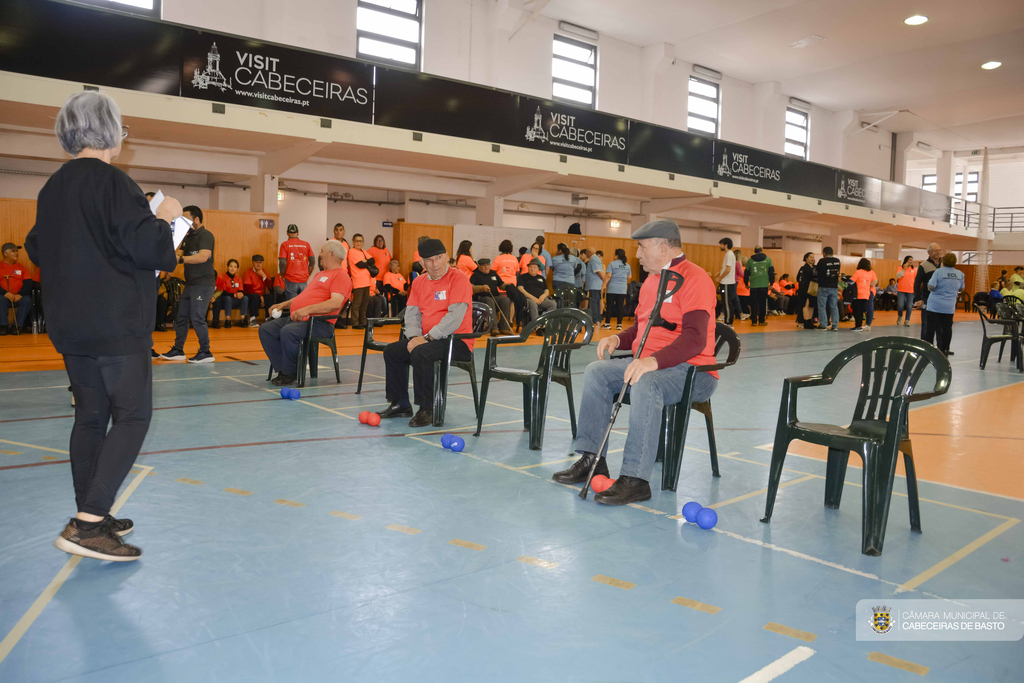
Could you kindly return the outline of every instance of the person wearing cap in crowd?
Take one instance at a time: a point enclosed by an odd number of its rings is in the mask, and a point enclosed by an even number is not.
[[[178,305],[178,310],[174,325],[175,331],[175,342],[172,349],[160,355],[160,359],[176,361],[186,360],[184,346],[190,325],[195,332],[199,343],[199,352],[187,360],[191,363],[213,363],[215,359],[210,349],[208,327],[206,316],[216,288],[216,272],[213,265],[215,242],[214,235],[204,226],[202,209],[191,204],[183,208],[183,216],[192,222],[192,227],[182,241],[177,252],[179,263],[184,264],[184,278],[185,282]]]
[[[682,251],[679,230],[675,222],[662,219],[645,224],[631,235],[638,242],[637,259],[650,274],[641,287],[633,327],[598,342],[597,360],[586,367],[575,452],[581,456],[569,469],[553,474],[552,479],[558,483],[577,484],[585,482],[595,458],[599,458],[595,474],[610,475],[602,453],[597,452],[611,416],[613,401],[625,381],[629,383],[630,405],[629,424],[620,473],[612,487],[594,497],[596,502],[611,505],[622,505],[651,499],[650,482],[657,453],[664,406],[681,401],[689,365],[714,364],[716,287],[708,273],[686,258]],[[683,287],[661,306],[660,316],[664,323],[652,325],[642,352],[637,358],[604,359],[606,355],[618,349],[631,349],[635,354],[649,317],[660,312],[652,310],[662,284],[660,274],[665,267],[684,277]],[[691,401],[699,402],[709,399],[714,392],[718,381],[716,372],[699,372],[696,377]]]
[[[548,297],[548,290],[546,278],[540,273],[543,265],[539,258],[534,258],[529,262],[527,272],[518,276],[517,283],[517,289],[524,297],[531,321],[536,319],[540,314],[556,308],[556,303]]]
[[[472,333],[472,287],[467,277],[459,270],[450,266],[446,247],[439,239],[429,238],[419,244],[418,251],[425,270],[424,275],[413,280],[405,309],[404,336],[386,347],[383,353],[386,369],[386,396],[390,406],[378,414],[383,418],[411,417],[409,427],[429,426],[433,419],[432,410],[433,362],[448,358],[448,337],[456,333],[463,334]],[[474,344],[472,339],[455,341],[452,347],[452,361],[469,361]],[[413,416],[408,387],[408,369],[411,365],[413,374],[414,399],[419,408]]]
[[[21,329],[25,327],[31,308],[31,298],[29,294],[31,286],[31,279],[27,267],[19,262],[19,251],[21,247],[11,243],[4,243],[2,247],[2,262],[0,262],[0,335],[12,334],[17,335]],[[15,308],[15,319],[13,324],[8,325],[8,312],[10,308]]]
[[[283,274],[286,282],[285,291],[285,298],[290,299],[305,289],[316,262],[316,256],[310,244],[298,238],[299,230],[297,224],[290,224],[287,228],[288,239],[281,244],[278,257],[279,272]]]
[[[538,235],[535,239],[535,243],[540,246],[540,251],[539,255],[543,258],[542,273],[546,279],[548,269],[552,268],[552,256],[545,248],[545,237],[542,235]]]
[[[272,282],[268,280],[268,275],[264,269],[264,257],[258,253],[252,256],[252,265],[242,276],[243,291],[248,301],[248,309],[250,317],[249,327],[258,327],[259,324],[256,319],[261,307],[266,311],[275,303]],[[265,316],[269,320],[269,312]]]
[[[491,309],[491,335],[512,333],[509,321],[511,317],[511,301],[504,291],[507,286],[491,267],[491,260],[487,258],[481,258],[476,262],[477,268],[470,277],[470,282],[473,288],[473,300],[484,303]]]
[[[259,327],[260,342],[272,366],[278,373],[271,383],[276,386],[286,386],[295,382],[299,347],[306,335],[310,316],[337,314],[351,297],[352,288],[346,265],[346,251],[340,241],[329,240],[322,246],[319,257],[325,268],[312,279],[310,286],[293,297],[272,305],[268,311],[270,319]],[[313,322],[312,337],[333,337],[335,319],[318,319]],[[273,319],[274,311],[286,311],[290,313]]]

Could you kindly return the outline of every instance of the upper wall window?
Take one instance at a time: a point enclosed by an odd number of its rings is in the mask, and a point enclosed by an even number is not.
[[[977,202],[979,185],[979,172],[968,172],[967,197],[967,201],[972,202]],[[963,174],[958,172],[955,176],[955,182],[954,197],[962,197],[963,187]]]
[[[108,9],[119,12],[134,14],[150,17],[157,19],[161,19],[161,0],[74,0],[76,3],[85,4]]]
[[[786,155],[800,158],[806,160],[808,156],[809,138],[809,118],[807,113],[793,108],[787,108],[786,115],[784,151]]]
[[[597,46],[560,36],[555,34],[553,42],[552,75],[552,95],[554,99],[592,108],[596,108],[597,72]]]
[[[373,61],[382,62],[405,68],[421,69],[422,6],[420,0],[358,0],[357,11],[357,57]]]
[[[718,136],[720,108],[719,84],[692,76],[689,80],[688,113],[687,125],[690,132],[707,134],[714,138]]]
[[[937,192],[937,174],[926,174],[922,176],[922,189],[926,191]]]

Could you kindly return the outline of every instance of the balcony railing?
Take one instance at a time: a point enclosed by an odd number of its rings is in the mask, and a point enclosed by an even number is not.
[[[974,202],[965,203],[956,201],[952,207],[950,223],[955,226],[961,226],[965,228],[979,228],[983,210],[988,217],[990,228],[995,232],[1024,232],[1024,207],[983,207],[979,204]]]

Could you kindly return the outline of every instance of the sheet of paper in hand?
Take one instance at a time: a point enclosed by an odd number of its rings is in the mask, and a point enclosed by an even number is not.
[[[182,216],[178,216],[171,222],[173,244],[175,249],[179,247],[186,234],[192,226],[191,222]],[[164,201],[164,196],[161,190],[158,190],[150,202],[150,206],[151,210],[155,215],[159,206]],[[156,271],[157,277],[161,271]]]

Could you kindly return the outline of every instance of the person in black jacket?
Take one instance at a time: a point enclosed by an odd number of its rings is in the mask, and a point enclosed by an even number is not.
[[[928,259],[921,262],[915,277],[914,286],[915,299],[914,308],[924,311],[930,292],[928,285],[932,275],[941,265],[943,254],[942,248],[936,243],[930,243],[927,248]],[[928,317],[922,313],[921,338],[926,341],[928,337]]]
[[[838,286],[841,267],[841,261],[833,255],[833,249],[827,246],[822,249],[823,257],[817,264],[816,272],[818,287],[817,303],[818,311],[818,329],[826,329],[830,316],[831,322],[830,330],[838,332],[838,325],[840,320],[838,304]]]
[[[54,543],[68,553],[110,561],[128,561],[140,558],[142,550],[124,543],[120,537],[132,530],[132,521],[109,515],[116,494],[138,454],[149,427],[152,410],[152,372],[150,351],[155,320],[156,270],[173,271],[176,264],[170,221],[182,213],[179,202],[166,197],[154,216],[140,187],[126,174],[109,163],[119,153],[124,136],[118,107],[111,98],[94,90],[72,94],[58,114],[55,131],[64,150],[74,157],[51,176],[38,195],[36,223],[25,241],[30,258],[47,274],[43,292],[49,338],[63,357],[77,406],[69,449],[78,512]]]
[[[803,264],[797,274],[797,286],[796,323],[807,329],[813,329],[815,325],[814,319],[818,308],[817,303],[817,294],[810,295],[809,290],[812,282],[817,289],[817,277],[815,269],[815,257],[812,251],[804,255]],[[804,318],[804,311],[808,307],[811,314],[809,318]]]

